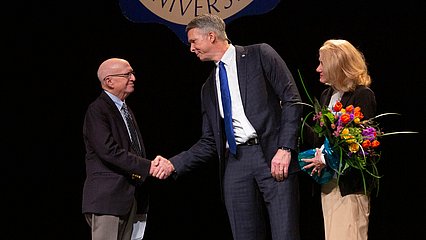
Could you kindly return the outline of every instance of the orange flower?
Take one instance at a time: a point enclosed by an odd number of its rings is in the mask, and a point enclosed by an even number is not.
[[[360,120],[364,118],[364,117],[361,111],[354,111],[354,116],[355,118],[359,118]]]
[[[354,106],[352,105],[350,105],[345,108],[346,110],[346,112],[352,112],[354,110]]]
[[[371,143],[372,148],[377,148],[380,144],[381,143],[377,140],[373,140]]]
[[[340,120],[341,118],[342,123],[346,124],[347,123],[351,120],[350,115],[346,113],[344,113],[343,115],[342,113]]]
[[[334,106],[333,109],[335,112],[339,112],[342,108],[343,106],[341,102],[337,101]]]
[[[363,141],[362,146],[365,150],[366,149],[370,147],[371,145],[371,141],[367,139],[368,140]]]
[[[358,106],[354,108],[354,113],[361,112],[361,108]]]

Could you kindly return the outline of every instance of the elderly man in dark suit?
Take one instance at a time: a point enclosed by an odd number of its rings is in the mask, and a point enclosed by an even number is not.
[[[213,61],[216,66],[201,89],[202,103],[202,135],[199,141],[188,150],[175,156],[170,159],[178,176],[208,161],[219,159],[221,168],[221,185],[234,240],[262,240],[269,236],[276,240],[299,240],[299,197],[297,172],[299,168],[297,162],[297,142],[302,110],[301,99],[294,80],[284,61],[273,48],[266,44],[259,44],[247,46],[233,46],[226,36],[224,20],[215,15],[205,14],[193,19],[186,27],[191,52],[194,52],[201,61]],[[268,215],[263,217],[262,210],[266,206]],[[267,218],[269,226],[264,223]]]
[[[136,121],[132,112],[124,101],[134,90],[135,77],[132,67],[125,59],[112,58],[103,62],[99,67],[97,74],[103,90],[98,98],[88,106],[84,121],[83,133],[86,150],[85,162],[86,166],[86,178],[83,190],[82,212],[91,228],[92,240],[131,240],[133,223],[137,213],[146,214],[148,205],[148,195],[144,186],[145,181],[153,172],[160,177],[165,177],[165,172],[158,163],[157,158],[152,162],[146,156],[143,141]]]

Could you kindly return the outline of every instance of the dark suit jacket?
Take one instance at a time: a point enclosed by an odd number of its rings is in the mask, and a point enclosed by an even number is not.
[[[145,154],[143,143],[136,121],[135,123],[141,144],[143,157],[137,155],[132,149],[129,135],[124,121],[120,113],[115,104],[103,90],[100,95],[94,102],[89,105],[84,119],[83,134],[86,150],[85,162],[86,166],[86,178],[83,189],[82,213],[93,213],[111,215],[124,215],[128,213],[132,205],[135,194],[135,189],[137,184],[141,184],[149,176],[150,164],[150,160],[144,158]],[[145,199],[143,207],[138,201],[139,212],[146,212],[146,209],[140,209],[147,206],[147,199]],[[135,120],[133,113],[129,110]]]
[[[265,156],[269,164],[279,147],[286,147],[296,150],[302,109],[301,105],[293,103],[302,102],[294,80],[284,61],[273,48],[266,44],[257,44],[248,46],[236,46],[237,71],[241,96],[245,113],[248,119],[255,129]],[[223,176],[223,167],[225,156],[225,142],[223,120],[220,116],[219,111],[215,80],[215,68],[201,89],[202,113],[202,135],[199,141],[188,150],[175,156],[171,159],[178,174],[186,172],[211,159],[219,158],[220,163],[220,175]],[[299,170],[297,163],[297,155],[294,151],[289,173],[293,173]]]

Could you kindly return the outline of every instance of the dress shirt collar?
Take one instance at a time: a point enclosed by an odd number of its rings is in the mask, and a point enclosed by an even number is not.
[[[233,58],[234,60],[235,58],[235,48],[231,43],[228,48],[222,57],[220,61],[224,62],[224,64],[229,66],[231,63]],[[218,63],[217,61],[216,66],[218,66],[219,62]]]
[[[109,92],[104,90],[105,92],[111,99],[115,104],[119,111],[120,109],[121,111],[123,104],[126,103],[114,95]]]

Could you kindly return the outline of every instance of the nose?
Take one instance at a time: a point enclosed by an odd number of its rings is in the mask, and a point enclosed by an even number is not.
[[[320,73],[321,71],[322,73],[322,69],[321,65],[318,65],[317,69],[316,67],[316,72]]]
[[[194,49],[192,42],[190,45],[190,52],[195,52],[195,47]]]

